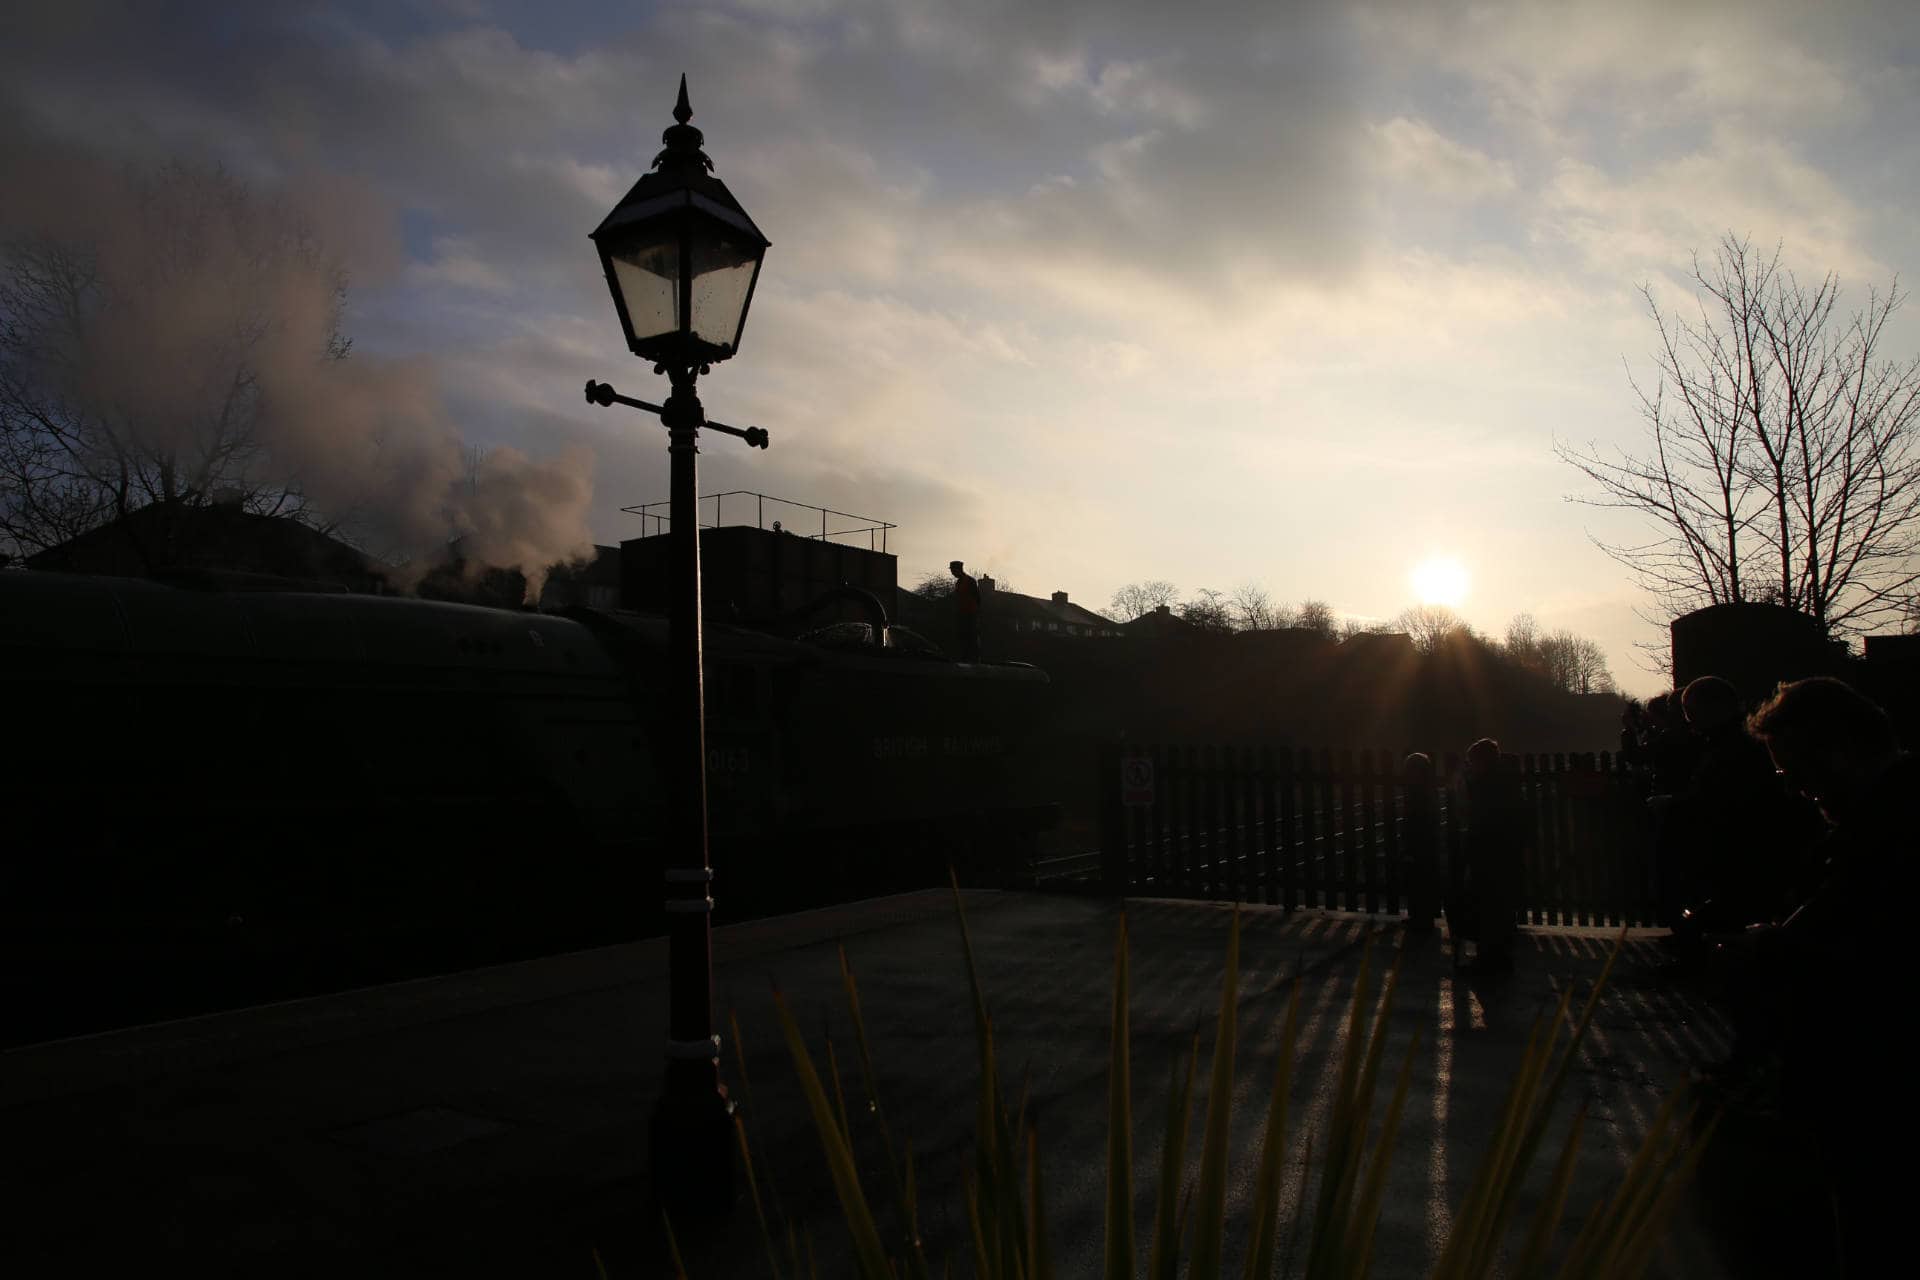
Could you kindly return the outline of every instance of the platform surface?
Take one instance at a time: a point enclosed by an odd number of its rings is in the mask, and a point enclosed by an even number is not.
[[[596,1249],[611,1275],[661,1275],[646,1166],[646,1119],[658,1084],[666,1000],[665,944],[654,941],[24,1048],[0,1054],[0,1123],[8,1152],[0,1262],[14,1275],[91,1275],[126,1257],[194,1266],[202,1276],[594,1275]],[[820,1057],[831,1037],[852,1103],[859,1086],[837,952],[843,943],[859,982],[882,1098],[895,1132],[912,1140],[922,1190],[924,1234],[936,1264],[958,1252],[975,1083],[973,1035],[953,896],[939,890],[725,927],[713,935],[718,1017],[738,1016],[751,1104],[744,1112],[760,1175],[814,1239],[823,1275],[842,1275],[843,1230],[772,1008],[776,982]],[[1024,1087],[1041,1136],[1054,1254],[1061,1275],[1096,1275],[1100,1264],[1110,992],[1118,902],[1044,894],[969,892],[963,898],[1008,1080]],[[1387,1058],[1396,1065],[1418,1031],[1411,1098],[1377,1241],[1375,1277],[1422,1275],[1471,1176],[1533,1022],[1569,983],[1583,996],[1613,943],[1606,930],[1527,929],[1514,975],[1484,982],[1455,975],[1443,936],[1408,939]],[[1369,936],[1377,969],[1405,939],[1399,925],[1351,915],[1243,908],[1234,1150],[1254,1149],[1289,984],[1303,978],[1295,1134],[1323,1120],[1345,1032],[1343,1014]],[[1567,1216],[1574,1223],[1606,1192],[1688,1062],[1721,1052],[1727,1028],[1716,1013],[1656,975],[1657,946],[1632,936],[1571,1080],[1564,1111],[1585,1100],[1591,1113]],[[1125,903],[1132,941],[1136,1190],[1141,1234],[1147,1232],[1169,1070],[1199,1032],[1209,1054],[1231,907],[1135,899]],[[744,1194],[723,1230],[688,1233],[694,1275],[766,1275],[759,1232]],[[1680,1221],[1658,1270],[1694,1278],[1723,1272],[1697,1221]],[[1240,1160],[1230,1194],[1244,1206],[1254,1162]],[[736,1097],[746,1093],[732,1043],[723,1060]],[[1295,1140],[1288,1180],[1298,1186],[1303,1152]],[[885,1180],[873,1169],[868,1194],[885,1204]],[[1195,1153],[1205,1070],[1195,1086]]]

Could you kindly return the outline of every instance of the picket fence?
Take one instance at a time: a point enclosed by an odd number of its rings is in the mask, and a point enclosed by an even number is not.
[[[1434,780],[1423,788],[1408,783],[1401,752],[1179,745],[1112,746],[1100,757],[1100,870],[1105,891],[1119,894],[1250,902],[1394,915],[1423,910],[1461,899],[1465,808],[1451,801],[1460,770],[1457,756],[1431,754]],[[1524,859],[1523,922],[1550,925],[1663,925],[1645,801],[1639,782],[1607,753],[1522,756],[1517,780],[1532,827]]]

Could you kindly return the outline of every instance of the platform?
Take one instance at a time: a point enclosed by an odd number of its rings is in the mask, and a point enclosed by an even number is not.
[[[0,1120],[7,1150],[0,1263],[13,1275],[92,1275],[129,1256],[210,1276],[594,1275],[596,1249],[612,1275],[659,1275],[645,1171],[646,1119],[658,1078],[666,992],[664,943],[654,941],[30,1047],[0,1054]],[[911,1136],[923,1190],[923,1228],[938,1271],[964,1218],[959,1171],[971,1141],[974,1048],[953,900],[946,891],[910,894],[722,928],[713,937],[719,1015],[738,1014],[752,1096],[746,1115],[762,1175],[814,1235],[823,1275],[838,1275],[842,1231],[772,1010],[775,979],[819,1052],[830,1034],[847,1073],[853,1058],[835,945],[843,941],[859,980],[884,1101],[896,1131]],[[1042,1140],[1055,1259],[1061,1275],[1097,1274],[1102,1221],[1108,1006],[1118,902],[1043,894],[968,892],[964,899],[1009,1081],[1025,1082]],[[1515,975],[1478,986],[1454,975],[1441,938],[1411,941],[1391,1025],[1390,1063],[1420,1031],[1413,1090],[1377,1243],[1376,1278],[1422,1275],[1481,1152],[1533,1019],[1570,982],[1585,990],[1612,943],[1603,930],[1526,930]],[[1244,911],[1235,1151],[1254,1141],[1289,981],[1305,977],[1295,1118],[1309,1128],[1323,1115],[1344,1032],[1345,1003],[1368,935],[1381,961],[1403,936],[1397,924],[1355,916],[1249,907]],[[1590,1103],[1590,1123],[1567,1215],[1575,1223],[1616,1176],[1686,1062],[1723,1049],[1724,1023],[1652,974],[1657,948],[1643,935],[1630,941],[1564,1101]],[[1145,1235],[1169,1069],[1198,1029],[1210,1040],[1231,908],[1198,902],[1131,901],[1137,1186]],[[694,1275],[765,1275],[758,1233],[743,1195],[728,1230],[691,1246]],[[1661,1266],[1668,1275],[1713,1276],[1718,1270],[1696,1226],[1683,1220]],[[1250,1160],[1231,1187],[1237,1203],[1250,1193]],[[743,1092],[730,1043],[725,1075]]]

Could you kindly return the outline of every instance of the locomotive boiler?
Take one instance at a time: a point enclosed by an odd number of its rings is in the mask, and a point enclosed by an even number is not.
[[[623,940],[659,932],[666,798],[655,762],[662,725],[667,620],[651,613],[581,608],[542,612],[359,594],[12,571],[0,574],[0,772],[6,835],[0,865],[9,1043]],[[838,624],[798,638],[716,623],[707,630],[709,801],[719,919],[940,882],[950,864],[974,882],[1012,875],[1054,810],[1030,780],[1050,686],[1043,671],[952,662],[885,623],[884,610],[871,622]]]

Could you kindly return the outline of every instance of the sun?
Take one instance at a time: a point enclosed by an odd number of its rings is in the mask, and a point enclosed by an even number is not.
[[[1437,555],[1428,558],[1413,568],[1409,578],[1421,604],[1436,604],[1454,608],[1463,602],[1468,592],[1470,580],[1467,570],[1459,560],[1451,556]]]

